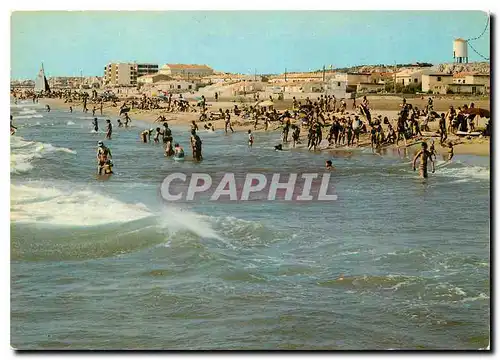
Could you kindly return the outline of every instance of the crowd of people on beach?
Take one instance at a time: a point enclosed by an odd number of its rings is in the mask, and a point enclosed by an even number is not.
[[[31,99],[37,103],[40,97],[65,99],[65,103],[81,103],[83,113],[88,113],[90,105],[93,117],[98,110],[103,115],[104,103],[111,103],[107,107],[115,107],[119,109],[118,127],[129,127],[131,122],[129,112],[134,109],[141,110],[160,110],[162,114],[155,120],[163,126],[143,130],[139,136],[142,143],[149,143],[153,134],[153,143],[163,143],[164,155],[179,160],[184,159],[184,149],[178,143],[174,143],[173,137],[164,114],[171,113],[194,112],[199,113],[198,122],[204,123],[203,128],[209,131],[215,131],[214,123],[218,120],[224,120],[224,133],[234,132],[232,115],[239,122],[252,124],[255,131],[260,125],[262,130],[267,131],[273,125],[273,130],[281,129],[281,143],[274,148],[281,151],[284,146],[296,147],[302,141],[300,136],[302,129],[307,135],[307,149],[313,150],[336,147],[370,146],[374,152],[391,145],[399,146],[402,140],[406,148],[410,140],[420,141],[427,146],[423,139],[429,135],[429,123],[437,120],[440,145],[450,148],[451,159],[453,155],[453,143],[447,140],[449,134],[456,134],[460,132],[471,132],[475,130],[474,119],[476,113],[468,110],[474,109],[474,103],[466,104],[456,109],[451,105],[447,113],[438,114],[433,108],[433,99],[429,97],[426,105],[423,109],[410,105],[404,97],[396,119],[372,115],[369,102],[365,95],[357,105],[356,98],[352,99],[351,113],[345,99],[336,99],[334,95],[321,95],[313,101],[308,97],[302,102],[293,97],[291,109],[279,111],[275,108],[272,96],[269,101],[257,101],[255,105],[235,104],[232,109],[209,111],[209,106],[204,94],[194,103],[187,100],[180,94],[175,97],[171,93],[167,96],[153,97],[143,94],[140,98],[125,98],[122,105],[118,108],[118,98],[113,93],[105,92],[99,95],[94,89],[90,94],[84,91],[53,91],[47,94],[37,94],[32,91],[12,92],[13,97],[17,100]],[[202,142],[198,134],[198,126],[193,119],[190,131],[190,142],[193,160],[202,161]],[[435,157],[434,144],[431,149],[423,148],[419,155],[426,164],[428,152]],[[103,170],[105,166],[111,166],[103,156],[101,151],[98,156],[99,169]],[[106,122],[106,140],[112,140],[112,125],[109,118]],[[255,140],[252,130],[248,130],[248,145],[252,146]],[[97,117],[91,122],[95,132],[99,131]],[[491,128],[488,122],[484,135],[488,135]],[[11,121],[11,132],[16,130]],[[74,112],[71,105],[70,112]]]

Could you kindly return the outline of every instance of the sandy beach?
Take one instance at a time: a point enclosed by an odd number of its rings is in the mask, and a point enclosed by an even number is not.
[[[194,119],[199,126],[199,112],[168,112],[163,109],[147,110],[133,109],[128,113],[132,120],[139,120],[153,124],[160,115],[164,115],[169,125],[182,125],[189,126]],[[455,154],[490,156],[490,138],[476,137],[469,138],[448,134],[448,140],[453,142]],[[402,98],[386,96],[368,96],[373,118],[379,115],[383,117],[387,116],[391,122],[397,118],[397,114]],[[231,122],[234,130],[239,132],[251,129],[254,133],[265,132],[263,121],[254,129],[253,120],[243,119],[232,114]],[[434,139],[437,153],[443,155],[447,153],[447,148],[441,147],[439,143],[439,137],[436,133],[438,126],[438,121],[429,122],[430,133],[434,133],[433,136],[426,136],[408,141],[408,147],[415,147],[410,144],[418,144],[423,140]],[[446,112],[450,105],[457,107],[470,102],[467,98],[438,98],[434,102],[436,112]],[[68,110],[71,105],[74,112],[81,112],[83,107],[81,102],[66,102],[62,99],[45,98],[41,101],[55,108]],[[207,102],[208,111],[215,112],[219,110],[233,109],[235,104],[241,107],[242,103],[237,102],[235,97],[231,102],[228,98],[218,102],[212,101]],[[106,103],[103,108],[103,116],[108,117],[112,120],[119,118],[119,109],[124,101],[119,101],[116,107]],[[279,110],[292,109],[292,102],[288,100],[283,101],[274,100],[275,108]],[[419,97],[406,100],[417,107],[423,108],[427,100]],[[490,103],[486,98],[473,101],[476,107],[490,109]],[[369,134],[361,134],[359,146],[366,147],[370,146]],[[347,115],[353,116],[360,113],[352,109],[352,100],[348,100]],[[282,127],[272,122],[267,131],[280,133]],[[216,129],[224,129],[224,120],[210,121]],[[482,118],[476,121],[476,127],[484,128],[487,119]],[[302,130],[300,139],[307,142],[307,133]],[[395,145],[385,145],[384,149],[399,148]],[[320,151],[330,151],[336,148],[331,146]],[[399,147],[404,148],[404,144],[400,142]],[[89,103],[88,108],[92,109],[93,105]],[[324,128],[323,134],[328,131]],[[100,114],[98,109],[95,114]],[[387,127],[383,125],[385,131]]]

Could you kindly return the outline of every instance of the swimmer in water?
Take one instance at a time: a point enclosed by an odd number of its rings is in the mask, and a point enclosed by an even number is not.
[[[103,167],[104,173],[105,175],[109,175],[113,174],[112,167],[113,169],[113,164],[111,160],[109,158],[105,163]]]
[[[112,140],[111,139],[112,131],[112,125],[110,120],[108,119],[105,121],[107,122],[106,135],[106,139]]]
[[[123,122],[122,124],[121,119],[117,119],[118,127],[123,127]]]
[[[147,143],[148,142],[148,138],[149,130],[145,130],[141,132],[140,136],[143,143]]]
[[[101,175],[103,170],[104,166],[108,160],[112,158],[111,152],[109,148],[104,145],[102,141],[98,141],[97,158],[98,165],[98,169],[97,170],[99,175]]]
[[[158,127],[157,126],[156,131],[154,138],[154,143],[159,143],[159,137],[162,133],[160,127]]]
[[[70,113],[74,112],[73,111],[73,110],[72,106],[69,107]]]
[[[416,162],[419,157],[420,159],[419,174],[421,178],[426,178],[428,177],[427,170],[427,164],[428,160],[430,160],[432,165],[432,173],[436,172],[435,171],[435,165],[433,160],[432,159],[432,155],[428,149],[427,148],[427,144],[426,142],[422,142],[422,148],[415,156],[412,163],[413,169],[415,172],[416,168]]]
[[[336,168],[332,165],[332,161],[331,160],[327,160],[326,163],[326,169],[328,170],[332,170]]]
[[[98,132],[98,122],[97,118],[94,118],[93,122],[92,120],[92,124],[94,127],[94,131],[97,132]]]
[[[184,158],[184,151],[182,147],[177,143],[176,143],[174,147],[175,157],[178,158]]]
[[[15,133],[17,129],[18,128],[13,125],[13,117],[14,116],[10,115],[10,131],[11,135],[15,134]]]
[[[254,137],[250,129],[248,131],[248,144],[251,148],[252,146],[254,141]]]
[[[208,122],[210,123],[204,125],[204,129],[208,131],[215,131],[214,126],[213,127],[212,123]]]
[[[46,105],[46,108],[47,112],[51,112],[49,111],[51,110],[49,105]]]

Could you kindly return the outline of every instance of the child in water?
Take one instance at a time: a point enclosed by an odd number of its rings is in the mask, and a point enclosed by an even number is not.
[[[109,158],[105,163],[102,169],[104,170],[104,174],[107,175],[113,174],[113,173],[112,169],[113,165],[112,161]]]
[[[159,143],[159,137],[162,133],[160,128],[158,127],[157,126],[156,131],[154,138],[154,143]]]
[[[182,147],[177,143],[176,143],[174,147],[175,155],[176,158],[184,158],[184,151]]]
[[[336,168],[332,165],[332,161],[331,160],[327,160],[326,163],[326,169],[329,170],[333,170]]]

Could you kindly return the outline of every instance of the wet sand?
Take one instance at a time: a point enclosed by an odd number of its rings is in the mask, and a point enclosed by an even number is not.
[[[128,113],[131,119],[139,120],[153,124],[160,115],[164,115],[169,125],[183,125],[188,126],[194,119],[200,127],[198,120],[200,112],[167,112],[163,109],[147,110],[133,109]],[[473,137],[469,139],[449,134],[447,141],[452,141],[454,145],[454,154],[489,156],[490,152],[490,139],[482,137]],[[394,97],[375,96],[369,97],[372,119],[379,115],[383,117],[387,116],[392,123],[397,117],[397,109],[402,100]],[[430,133],[434,133],[434,136],[426,136],[408,141],[408,145],[413,148],[419,145],[421,141],[435,141],[436,151],[440,154],[447,154],[447,148],[439,145],[439,137],[436,133],[439,122],[435,121],[429,123]],[[231,114],[231,121],[234,131],[246,131],[250,129],[256,133],[264,131],[264,122],[260,121],[255,131],[253,120],[246,120]],[[442,99],[438,98],[433,101],[437,112],[445,112],[450,105],[458,106],[472,102],[466,99]],[[65,103],[63,99],[49,99],[45,98],[41,100],[52,107],[62,109],[67,108],[69,113],[69,106],[73,106],[73,112],[82,112],[82,102]],[[234,108],[235,103],[241,108],[241,103],[233,101],[207,101],[208,112],[216,112],[222,110]],[[116,108],[107,102],[103,108],[103,115],[113,120],[119,118],[119,108],[123,102],[118,102]],[[275,106],[278,110],[291,109],[291,101],[275,101]],[[427,97],[423,99],[419,98],[408,99],[408,101],[419,108],[425,106]],[[368,134],[361,134],[359,146],[370,147],[370,139]],[[489,100],[473,99],[475,106],[489,109]],[[209,121],[214,125],[216,130],[224,129],[224,120]],[[352,108],[352,100],[348,100],[347,115],[353,118],[356,113]],[[281,132],[281,126],[271,122],[267,131]],[[487,119],[481,118],[476,123],[476,127],[484,128]],[[307,132],[301,129],[301,141],[307,143]],[[385,149],[397,148],[397,145],[386,145]],[[322,151],[335,150],[335,146],[330,146]],[[323,140],[327,135],[327,127],[323,131]],[[88,105],[90,116],[93,104]],[[404,147],[404,142],[400,141],[398,147]],[[101,115],[97,106],[96,115]],[[387,126],[383,125],[385,132]],[[291,139],[291,132],[288,138]],[[339,116],[339,114],[329,114]]]

